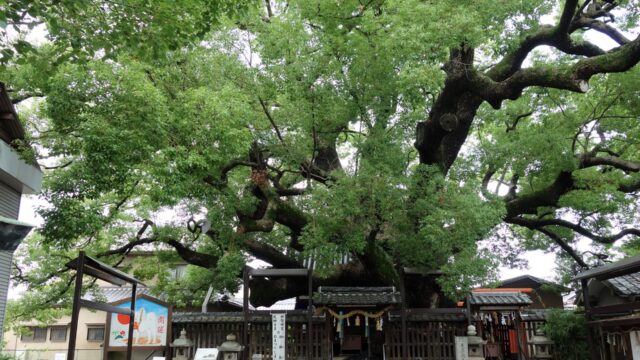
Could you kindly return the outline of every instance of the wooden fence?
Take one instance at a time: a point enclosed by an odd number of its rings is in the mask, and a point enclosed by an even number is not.
[[[216,348],[225,341],[228,334],[235,334],[239,342],[242,342],[243,326],[243,318],[242,313],[210,313],[196,316],[190,321],[174,322],[173,331],[174,338],[179,335],[179,331],[184,328],[187,332],[188,336],[194,343],[193,348]],[[311,352],[313,360],[329,359],[326,346],[327,342],[324,319],[315,319],[312,325],[311,332],[307,331],[306,316],[293,312],[292,316],[287,315],[287,326],[286,355],[287,359],[307,359],[308,347],[307,337],[310,333],[312,343]],[[249,326],[248,354],[263,354],[263,359],[268,360],[272,358],[272,340],[271,317],[269,313],[253,312]]]
[[[455,336],[464,336],[466,328],[466,323],[437,321],[439,322],[419,322],[409,321],[407,324],[407,350],[409,359],[436,360],[455,360]],[[386,359],[393,360],[398,360],[403,359],[402,354],[402,332],[400,323],[397,322],[388,324],[385,330],[386,339],[385,344],[385,353]]]
[[[452,308],[454,309],[408,309],[406,321],[407,327],[407,358],[411,359],[432,360],[455,360],[455,337],[466,335],[467,319],[465,309]],[[389,360],[398,360],[403,359],[401,311],[391,311],[388,317],[390,321],[385,326],[385,357]]]
[[[455,360],[455,337],[466,335],[467,320],[464,311],[460,309],[411,309],[407,316],[407,358],[425,360]],[[325,360],[331,358],[332,346],[330,319],[314,318],[312,328],[308,332],[305,312],[294,311],[287,314],[287,329],[286,352],[288,360],[306,359],[308,350],[307,336],[311,335],[312,345],[311,352],[313,360]],[[194,314],[192,318],[183,318],[173,324],[174,339],[184,327],[194,344],[194,348],[215,348],[225,341],[227,334],[235,334],[240,342],[242,341],[243,313],[209,313],[207,314]],[[272,359],[271,317],[269,313],[252,312],[250,320],[248,348],[249,354],[262,354],[265,360]],[[387,360],[403,360],[402,329],[399,312],[392,311],[385,319],[384,328],[384,353]],[[533,346],[530,342],[537,328],[545,323],[540,319],[532,320],[523,322],[525,345],[525,354],[533,354]],[[509,344],[500,344],[508,352],[502,352],[508,354]],[[503,339],[509,339],[507,332]]]

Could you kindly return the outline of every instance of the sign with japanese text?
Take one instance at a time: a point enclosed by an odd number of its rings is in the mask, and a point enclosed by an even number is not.
[[[133,347],[160,347],[167,345],[169,320],[169,308],[148,298],[142,297],[137,297],[135,305],[135,310],[133,340]],[[111,313],[110,329],[108,339],[110,347],[127,347],[130,317],[131,316],[122,314]],[[115,306],[126,308],[130,308],[130,301],[120,303]]]
[[[272,346],[272,360],[285,360],[286,352],[286,314],[282,313],[283,314],[272,314]]]

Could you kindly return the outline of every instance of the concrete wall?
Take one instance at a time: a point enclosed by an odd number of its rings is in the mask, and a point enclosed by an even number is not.
[[[7,184],[22,194],[31,194],[39,192],[42,184],[43,174],[41,170],[37,167],[24,161],[14,149],[4,142],[0,140],[0,182]]]
[[[4,345],[2,353],[15,356],[19,359],[26,360],[54,360],[65,359],[68,348],[68,344],[70,332],[70,326],[71,316],[65,316],[49,326],[47,332],[47,337],[45,341],[36,342],[24,340],[12,331],[8,331],[4,333]],[[107,313],[99,311],[92,311],[82,307],[80,311],[75,357],[76,360],[103,360],[103,347],[104,339],[100,341],[91,341],[87,339],[89,327],[100,325],[104,326],[106,336],[106,327]],[[51,341],[51,327],[56,327],[63,326],[67,327],[67,334],[66,341],[62,342]],[[163,351],[141,350],[137,350],[133,352],[132,360],[140,360],[151,359],[150,355],[157,356],[161,356]],[[118,352],[109,352],[108,360],[116,360],[125,359],[126,352]],[[24,324],[26,326],[36,326],[36,322]],[[61,357],[63,353],[65,357]]]
[[[42,342],[36,342],[22,341],[21,337],[12,331],[5,332],[4,337],[5,346],[2,353],[13,355],[14,354],[25,360],[56,360],[56,354],[66,354],[68,348],[70,316],[65,316],[51,326],[67,326],[67,334],[66,341],[62,342],[51,341],[51,332],[48,328],[46,341]],[[106,313],[97,311],[95,312],[83,308],[80,312],[80,318],[76,346],[76,360],[101,360],[103,355],[102,350],[103,341],[91,341],[87,340],[88,328],[92,325],[106,325]]]

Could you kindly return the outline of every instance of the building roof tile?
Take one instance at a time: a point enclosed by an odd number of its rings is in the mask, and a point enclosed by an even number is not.
[[[118,286],[105,286],[103,287],[99,287],[99,290],[97,296],[94,296],[89,294],[85,297],[90,300],[103,301],[107,303],[112,303],[121,300],[126,299],[131,297],[131,293],[132,289],[128,286],[116,287]],[[146,287],[138,287],[136,290],[136,294],[138,295],[142,294],[152,296],[150,289]]]
[[[470,304],[475,305],[528,305],[532,303],[531,298],[527,295],[523,293],[517,292],[482,292],[474,293],[472,292],[469,297]]]
[[[176,324],[191,323],[200,323],[241,322],[244,320],[244,316],[243,312],[212,312],[208,313],[194,312],[173,312],[172,322]],[[288,322],[307,322],[307,312],[303,310],[301,311],[288,311],[286,314],[286,318]],[[271,313],[263,312],[260,313],[254,312],[249,313],[249,322],[272,322]],[[324,321],[324,317],[313,316],[312,321]]]
[[[548,313],[548,309],[528,309],[520,312],[520,315],[523,321],[545,321],[546,319],[546,314]]]
[[[392,287],[320,287],[318,292],[313,295],[313,303],[320,305],[365,305],[388,304],[397,304],[401,302],[401,294]]]
[[[605,281],[608,285],[610,285],[617,294],[621,296],[631,296],[640,295],[640,273],[634,273],[609,279]]]

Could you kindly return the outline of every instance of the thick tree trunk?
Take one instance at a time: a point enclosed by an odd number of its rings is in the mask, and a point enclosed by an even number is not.
[[[307,293],[307,286],[306,281],[301,278],[256,278],[251,280],[250,287],[250,301],[253,306],[269,306],[280,300],[296,297]],[[369,276],[369,272],[360,264],[356,263],[339,266],[334,275],[327,278],[313,277],[313,283],[314,291],[321,286],[386,286],[387,284],[373,277]]]
[[[417,124],[415,146],[420,156],[420,164],[438,165],[445,174],[447,172],[457,157],[459,151],[466,139],[477,111],[483,100],[482,98],[467,89],[468,80],[467,76],[468,72],[473,70],[474,49],[463,46],[450,52],[450,60],[444,67],[447,77],[443,91],[436,100],[427,120]]]

